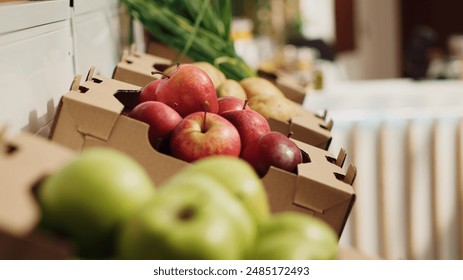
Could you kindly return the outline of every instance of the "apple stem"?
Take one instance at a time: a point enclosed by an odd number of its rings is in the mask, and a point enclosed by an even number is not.
[[[204,111],[204,116],[202,128],[202,129],[203,134],[206,130],[206,119],[207,111]]]
[[[241,109],[245,109],[245,108],[249,101],[247,98],[244,102],[243,108]]]
[[[162,79],[163,78],[169,79],[170,77],[171,76],[167,75],[164,73],[160,71],[152,71],[151,74],[153,75],[158,74],[162,75]]]
[[[289,138],[294,134],[292,133],[294,132],[290,131],[287,136]]]
[[[202,132],[204,133],[206,130],[206,120],[207,112],[209,105],[208,101],[205,101],[204,108],[204,116],[203,121]]]
[[[195,214],[195,212],[193,208],[191,207],[186,207],[182,209],[181,210],[178,214],[178,218],[185,221],[191,219]]]

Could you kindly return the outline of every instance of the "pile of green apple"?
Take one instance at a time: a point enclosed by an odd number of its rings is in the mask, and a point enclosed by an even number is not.
[[[149,140],[153,147],[157,150],[188,162],[192,162],[213,155],[224,155],[242,158],[254,167],[260,177],[264,177],[271,165],[292,172],[296,172],[298,164],[303,163],[303,157],[299,148],[288,136],[275,131],[271,131],[267,118],[247,105],[247,101],[235,96],[219,96],[213,81],[208,73],[195,64],[180,64],[167,75],[161,72],[162,77],[152,81],[141,89],[138,105],[131,110],[128,115],[149,125]]]
[[[77,258],[94,259],[254,259],[334,259],[337,253],[337,237],[334,231],[323,221],[311,216],[295,212],[270,213],[265,190],[259,177],[248,163],[240,158],[228,156],[212,156],[201,159],[189,165],[160,186],[154,186],[145,170],[129,156],[112,148],[86,148],[75,159],[44,179],[37,191],[37,198],[42,211],[41,228],[63,236],[75,245]]]

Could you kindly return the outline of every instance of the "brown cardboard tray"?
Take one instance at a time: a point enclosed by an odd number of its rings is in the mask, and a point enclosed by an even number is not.
[[[127,153],[144,166],[157,186],[175,174],[180,169],[189,163],[159,152],[152,148],[148,140],[148,125],[127,116],[127,112],[133,105],[139,91],[140,87],[113,79],[95,75],[93,67],[89,72],[85,81],[81,82],[81,76],[77,76],[73,82],[69,91],[61,99],[54,121],[50,138],[57,143],[77,151],[94,146],[108,146]],[[276,212],[288,210],[299,211],[319,217],[329,223],[340,236],[355,200],[355,194],[352,185],[357,170],[351,164],[345,173],[342,168],[346,157],[345,151],[341,150],[339,155],[335,157],[325,150],[298,140],[293,139],[306,155],[306,163],[299,165],[298,175],[274,168],[263,178],[268,194],[272,212]]]
[[[22,132],[12,137],[0,136],[0,176],[1,180],[0,189],[0,259],[70,259],[73,254],[72,244],[59,237],[37,229],[40,219],[40,207],[35,197],[34,190],[41,180],[74,157],[75,152],[67,148],[62,147],[43,137]]]

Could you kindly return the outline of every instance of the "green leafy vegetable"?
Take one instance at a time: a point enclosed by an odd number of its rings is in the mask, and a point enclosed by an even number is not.
[[[232,12],[230,0],[183,0],[179,1],[167,0],[122,0],[132,17],[141,22],[146,30],[150,32],[153,37],[160,42],[179,51],[182,56],[186,55],[196,61],[206,61],[216,66],[230,79],[239,80],[256,75],[255,71],[250,68],[240,56],[236,53],[231,35]]]

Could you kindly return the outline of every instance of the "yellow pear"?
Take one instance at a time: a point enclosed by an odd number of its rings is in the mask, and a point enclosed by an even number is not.
[[[288,99],[272,82],[260,77],[251,77],[242,80],[240,82],[246,93],[249,103],[250,108],[260,113],[267,118],[271,118],[285,122],[289,121],[289,120],[300,112],[301,106],[295,102]]]
[[[220,85],[216,90],[217,94],[218,97],[233,96],[241,99],[242,100],[246,100],[247,96],[245,91],[241,85],[240,83],[235,80],[231,79],[226,79],[228,80],[223,81]]]
[[[261,99],[276,98],[286,98],[282,91],[277,87],[273,83],[266,79],[261,77],[249,77],[240,81],[241,85],[244,89],[248,98],[251,99],[257,97]]]
[[[216,89],[219,87],[222,82],[226,80],[226,76],[217,68],[213,65],[207,62],[201,61],[199,62],[194,62],[193,64],[199,67],[207,73],[213,82]]]

